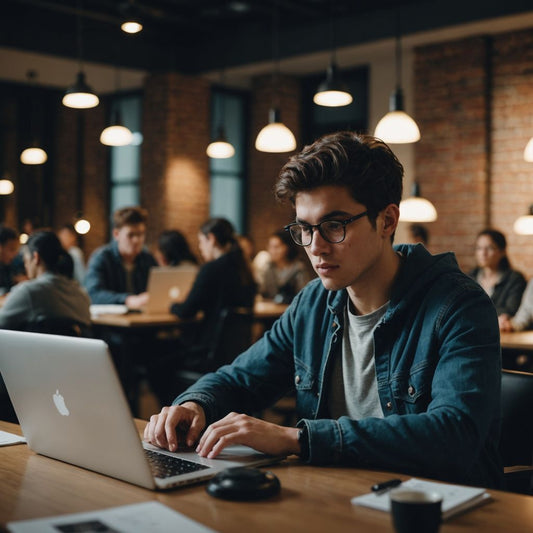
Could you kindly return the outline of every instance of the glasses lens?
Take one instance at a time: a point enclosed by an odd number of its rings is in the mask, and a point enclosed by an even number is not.
[[[324,221],[320,226],[320,231],[325,240],[329,241],[331,243],[338,243],[343,241],[345,237],[345,226],[341,222],[335,221]]]
[[[299,245],[306,246],[311,242],[311,237],[312,231],[304,226],[297,224],[290,226],[290,232],[291,236],[295,242],[295,243]]]

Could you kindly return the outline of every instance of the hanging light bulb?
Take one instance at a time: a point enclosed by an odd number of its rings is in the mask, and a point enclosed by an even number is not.
[[[528,162],[533,162],[533,137],[532,137],[527,144],[524,150],[524,160]]]
[[[0,195],[9,195],[13,193],[14,189],[14,185],[12,181],[6,177],[7,178],[0,179]]]
[[[23,232],[19,234],[19,243],[22,244],[26,244],[29,238],[29,236],[27,233]]]
[[[533,235],[533,204],[529,208],[529,214],[517,218],[513,225],[513,229],[516,234],[523,235]]]
[[[99,99],[90,86],[86,82],[82,66],[82,22],[81,18],[82,6],[82,0],[78,0],[77,5],[77,40],[78,56],[79,70],[74,84],[66,90],[62,100],[63,105],[70,108],[81,109],[86,109],[96,107],[99,103]]]
[[[72,86],[68,88],[63,97],[62,102],[63,105],[70,108],[81,109],[86,109],[96,107],[99,103],[99,99],[90,86],[85,82],[85,75],[83,71],[79,71],[77,75],[75,83]]]
[[[104,129],[101,133],[100,138],[101,143],[108,146],[123,146],[131,144],[133,137],[131,130],[124,126],[122,122],[119,104],[115,104],[115,108],[112,114],[112,124]],[[116,66],[115,75],[115,87],[117,94],[120,90],[120,69]]]
[[[396,42],[396,63],[397,85],[389,100],[389,112],[379,121],[375,130],[375,136],[387,143],[396,144],[414,143],[420,140],[420,132],[416,123],[404,110],[404,104],[403,91],[401,87],[401,48],[400,35],[398,31]]]
[[[256,149],[260,151],[272,153],[281,153],[295,150],[296,146],[296,141],[294,136],[290,129],[281,122],[280,113],[279,109],[271,108],[269,112],[269,122],[259,133],[256,139],[255,144]]]
[[[334,19],[332,11],[332,4],[330,1],[329,34],[330,38],[331,58],[327,71],[326,79],[320,84],[313,98],[315,104],[328,107],[339,107],[348,105],[354,100],[346,85],[342,82],[336,61],[335,46],[335,42]]]
[[[48,158],[47,153],[41,148],[34,146],[23,150],[20,156],[20,160],[23,164],[30,165],[38,165],[42,164],[46,162]]]
[[[133,0],[130,0],[127,4],[123,5],[121,9],[123,20],[121,24],[121,30],[129,34],[135,34],[141,32],[143,28],[142,20],[140,16],[138,7]]]
[[[82,217],[80,217],[74,224],[75,229],[78,234],[83,235],[87,234],[90,230],[91,226],[90,222],[86,219]]]
[[[273,105],[269,111],[269,121],[267,125],[261,129],[255,141],[255,148],[260,151],[271,153],[282,153],[295,150],[296,146],[296,141],[294,136],[290,129],[282,123],[280,110]],[[274,66],[272,80],[272,90],[276,97],[273,100],[277,99],[277,93],[279,81],[279,59],[277,21],[277,5],[273,5],[273,29],[272,33],[273,49],[273,60]]]
[[[223,126],[220,126],[216,140],[209,144],[206,150],[207,155],[212,158],[216,158],[223,159],[233,157],[235,153],[235,150],[232,144],[229,143],[226,138]]]
[[[415,182],[413,185],[413,192],[412,196],[400,202],[400,216],[399,220],[407,222],[432,222],[437,220],[437,211],[430,201],[420,196],[420,189],[419,184]]]

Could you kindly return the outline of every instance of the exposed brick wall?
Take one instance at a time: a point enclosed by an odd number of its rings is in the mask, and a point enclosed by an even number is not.
[[[148,244],[153,244],[161,230],[172,228],[179,229],[185,233],[192,248],[196,248],[196,237],[199,226],[209,217],[209,171],[208,158],[205,151],[210,140],[209,121],[209,106],[210,90],[208,82],[202,79],[173,73],[153,74],[147,78],[145,86],[143,127],[144,138],[142,156],[141,202],[149,211],[150,215],[147,239]]]
[[[533,277],[533,235],[521,236],[514,234],[512,226],[518,216],[527,214],[529,205],[533,203],[533,163],[526,162],[523,158],[523,151],[528,141],[533,135],[533,28],[525,31],[499,35],[494,40],[493,72],[492,159],[491,208],[493,224],[507,235],[509,256],[514,267],[520,269],[529,277]]]
[[[287,224],[293,217],[293,207],[279,204],[274,198],[272,190],[280,170],[291,154],[290,153],[276,154],[260,152],[255,149],[254,143],[259,131],[268,123],[268,113],[273,101],[272,82],[272,76],[261,76],[253,80],[252,95],[250,140],[250,171],[247,195],[249,232],[256,244],[257,250],[264,249],[270,234]],[[296,79],[281,75],[279,79],[278,101],[281,112],[281,120],[292,131],[296,138],[298,147],[300,149],[300,86]]]
[[[488,224],[503,231],[508,236],[510,260],[529,277],[533,276],[533,237],[523,237],[513,234],[512,225],[517,216],[526,212],[528,205],[533,202],[533,165],[523,161],[522,151],[533,132],[533,115],[530,108],[533,97],[533,32],[526,31],[500,35],[494,38],[479,37],[418,48],[415,55],[414,75],[415,97],[415,117],[420,126],[422,138],[415,148],[416,178],[422,187],[422,194],[433,202],[438,212],[439,220],[429,225],[432,251],[454,251],[461,267],[466,270],[475,266],[473,247],[477,233]]]

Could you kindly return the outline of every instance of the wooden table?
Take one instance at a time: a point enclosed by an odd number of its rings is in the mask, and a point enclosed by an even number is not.
[[[217,531],[232,533],[250,530],[255,533],[270,532],[282,533],[287,532],[362,532],[393,532],[389,514],[351,505],[350,498],[367,492],[373,483],[396,477],[406,479],[410,476],[352,468],[314,467],[304,465],[292,457],[278,465],[268,467],[280,478],[282,489],[278,496],[260,502],[232,502],[211,498],[205,491],[205,485],[199,485],[162,492],[151,491],[35,454],[25,444],[0,448],[0,524],[5,525],[8,521],[98,510],[115,506],[156,500]],[[531,532],[533,523],[533,497],[490,490],[494,501],[444,523],[440,533],[483,532],[514,533]],[[0,421],[0,429],[20,434],[19,426]],[[138,421],[139,429],[145,424]]]
[[[122,328],[148,328],[173,327],[188,322],[179,318],[171,313],[149,313],[131,312],[124,314],[104,314],[96,316],[92,318],[92,323],[99,326],[106,326]],[[287,309],[288,305],[264,300],[258,300],[254,305],[254,319],[263,322],[277,319]]]
[[[531,331],[526,331],[505,333],[501,333],[500,337],[502,350],[503,349],[523,350],[527,352],[533,352],[533,330],[529,330]]]

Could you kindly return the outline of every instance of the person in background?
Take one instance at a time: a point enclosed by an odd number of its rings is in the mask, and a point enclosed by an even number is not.
[[[215,459],[227,445],[242,444],[273,455],[297,454],[310,465],[333,464],[402,472],[457,483],[501,488],[504,474],[498,452],[501,371],[499,334],[495,309],[486,293],[459,268],[452,253],[432,255],[422,245],[393,245],[402,193],[403,167],[389,147],[377,138],[350,132],[340,132],[322,137],[289,159],[282,169],[274,189],[278,199],[292,202],[296,221],[287,226],[294,241],[304,248],[318,276],[299,292],[288,309],[256,343],[229,364],[205,376],[151,418],[144,431],[145,441],[173,451],[179,443],[195,444],[198,455]],[[248,415],[261,411],[295,388],[298,421],[295,427],[280,426]]]
[[[198,236],[198,242],[200,253],[204,263],[199,270],[190,292],[184,302],[171,305],[171,312],[181,318],[190,318],[196,316],[199,311],[203,312],[204,316],[199,330],[200,338],[196,340],[196,347],[200,344],[208,345],[214,334],[214,331],[222,310],[228,307],[253,307],[257,289],[249,263],[244,256],[233,227],[229,221],[223,218],[211,218],[201,226]]]
[[[24,250],[24,263],[29,280],[16,285],[11,291],[0,311],[0,328],[9,329],[26,330],[42,321],[57,319],[71,320],[83,326],[90,327],[91,319],[89,310],[90,302],[88,295],[72,277],[73,271],[73,262],[67,251],[63,248],[54,232],[46,230],[37,230],[29,237]]]
[[[64,249],[71,255],[74,266],[74,277],[82,286],[84,283],[86,266],[85,265],[85,258],[83,252],[79,246],[79,238],[77,232],[72,224],[65,224],[57,232],[58,237]]]
[[[311,278],[304,264],[299,259],[299,251],[288,232],[281,230],[272,234],[268,240],[267,250],[270,257],[270,261],[264,271],[260,281],[259,292],[263,298],[273,300],[279,303],[290,303],[299,291],[309,282]]]
[[[429,231],[424,225],[414,223],[409,225],[408,229],[409,235],[409,243],[414,244],[421,243],[427,248],[429,241]]]
[[[124,304],[131,309],[140,309],[148,302],[147,283],[150,268],[158,264],[152,255],[144,249],[147,218],[147,211],[139,206],[119,208],[113,215],[113,242],[97,249],[92,255],[89,261],[86,274],[85,285],[93,304]]]
[[[469,276],[476,280],[491,298],[496,308],[500,324],[514,315],[518,309],[527,282],[521,272],[512,269],[507,253],[507,243],[504,234],[495,229],[487,228],[477,234],[475,249],[475,255],[478,267],[469,272]]]
[[[19,248],[19,243],[18,236],[15,230],[2,224],[0,226],[0,296],[9,292],[15,283],[13,275],[12,264],[13,261],[17,255]]]
[[[157,243],[157,247],[154,253],[154,257],[160,266],[179,266],[188,265],[188,266],[197,265],[198,261],[190,249],[189,245],[184,235],[179,230],[164,230],[159,236]]]
[[[524,292],[522,298],[520,305],[516,313],[513,317],[502,317],[500,321],[500,331],[505,332],[520,331],[533,329],[533,278],[530,279]]]

